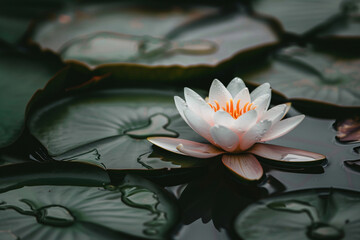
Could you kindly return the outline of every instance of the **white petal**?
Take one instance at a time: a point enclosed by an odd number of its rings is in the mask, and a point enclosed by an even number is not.
[[[227,126],[232,126],[235,120],[228,112],[221,110],[220,110],[215,113],[214,114],[214,123],[218,125]]]
[[[269,131],[261,138],[261,141],[268,141],[282,136],[294,129],[304,118],[306,116],[302,115],[299,115],[297,116],[285,119],[273,125]]]
[[[224,153],[223,151],[222,151],[210,144],[205,144],[199,145],[200,143],[197,145],[192,145],[184,146],[184,144],[179,144],[176,148],[177,150],[186,155],[198,158],[209,158],[217,156]]]
[[[236,119],[234,122],[233,128],[240,131],[246,131],[255,125],[257,121],[257,112],[254,110],[250,110]]]
[[[235,96],[234,100],[234,104],[236,105],[238,101],[239,99],[240,101],[239,108],[242,109],[245,105],[245,104],[250,102],[250,96],[248,88],[244,88]]]
[[[184,113],[186,120],[187,118],[188,124],[193,130],[206,139],[210,142],[213,143],[212,137],[211,137],[210,133],[210,129],[211,127],[205,120],[189,109],[185,109]]]
[[[244,151],[245,150],[249,148],[254,144],[257,142],[259,142],[266,133],[270,128],[271,126],[271,122],[267,120],[259,122],[243,135],[240,145],[240,149]]]
[[[270,84],[268,83],[264,83],[262,84],[252,91],[250,97],[251,95],[251,100],[252,102],[259,97],[263,95],[269,94],[271,97],[271,93]]]
[[[255,105],[256,107],[255,111],[256,110],[258,114],[258,119],[262,119],[261,118],[264,113],[268,108],[270,103],[271,96],[268,94],[264,94],[266,95],[262,95],[256,99],[253,103],[254,103],[254,107]]]
[[[228,154],[223,155],[222,160],[222,161],[225,166],[236,174],[245,179],[253,181],[254,180],[258,180],[262,177],[263,173],[263,169],[258,160],[251,154],[242,153],[244,154],[230,155],[226,155]]]
[[[172,138],[166,137],[149,137],[148,140],[149,141],[155,145],[159,147],[175,153],[184,155],[197,157],[202,158],[210,158],[221,154],[224,153],[224,152],[217,148],[209,144],[200,143],[183,139]]]
[[[187,124],[189,124],[184,114],[185,109],[187,109],[188,108],[186,102],[181,98],[177,96],[174,97],[175,105],[180,115],[184,120]]]
[[[271,121],[273,125],[282,119],[285,114],[286,108],[287,110],[287,105],[285,104],[280,104],[282,105],[278,105],[265,112],[260,120],[267,120]]]
[[[230,93],[231,94],[234,99],[235,97],[242,89],[246,87],[246,86],[242,79],[236,77],[228,84],[227,88]]]
[[[321,161],[326,158],[324,155],[316,153],[298,149],[280,146],[268,144],[256,143],[252,148],[247,151],[261,157],[272,160],[293,163],[291,162],[297,163],[314,162]]]
[[[184,92],[186,103],[189,109],[201,116],[204,116],[204,118],[209,124],[213,124],[213,120],[212,122],[214,110],[207,104],[203,98],[190,88],[184,88]]]
[[[238,135],[229,129],[223,126],[216,125],[210,129],[210,132],[213,139],[216,145],[220,146],[223,149],[228,152],[232,152],[232,151],[236,150],[239,145],[239,139]]]
[[[230,101],[230,98],[232,98],[231,94],[229,92],[225,87],[219,80],[215,79],[215,81],[214,79],[210,88],[209,95],[209,102],[212,104],[214,104],[215,99],[222,107],[226,106],[226,102]]]

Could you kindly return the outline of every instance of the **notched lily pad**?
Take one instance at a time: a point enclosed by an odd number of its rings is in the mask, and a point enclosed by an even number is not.
[[[103,239],[131,239],[135,237],[150,239],[166,239],[169,232],[177,220],[177,208],[170,197],[165,192],[146,180],[133,176],[127,176],[119,187],[110,185],[103,187],[57,186],[33,186],[10,191],[0,194],[0,217],[1,221],[0,232],[7,233],[21,239],[39,239],[45,235],[48,240]]]
[[[290,235],[293,240],[308,239],[312,240],[325,239],[340,239],[347,240],[360,238],[360,234],[357,230],[359,226],[359,217],[357,213],[360,209],[360,194],[357,192],[332,189],[323,189],[321,190],[301,191],[284,194],[283,195],[262,200],[250,206],[240,213],[236,219],[234,224],[237,235],[243,239],[249,240],[264,239],[287,239]]]
[[[331,1],[323,0],[300,1],[294,0],[255,0],[250,2],[252,2],[254,11],[267,16],[274,17],[280,23],[285,31],[290,33],[299,35],[308,34],[313,31],[332,21],[336,17],[342,13],[341,6],[342,0],[335,0]]]
[[[268,65],[248,73],[243,76],[247,81],[258,84],[269,82],[274,90],[294,102],[295,107],[310,101],[313,108],[320,104],[324,105],[324,103],[334,108],[346,107],[351,108],[360,108],[360,86],[358,83],[360,80],[360,59],[355,56],[348,56],[332,55],[310,49],[295,47],[290,47],[285,49]],[[333,108],[334,114],[336,113]]]
[[[33,40],[37,42],[43,47],[58,52],[63,45],[77,38],[91,34],[102,32],[117,33],[136,36],[149,35],[155,37],[162,37],[168,32],[174,28],[196,19],[216,13],[218,9],[211,7],[201,7],[181,8],[163,3],[159,5],[155,3],[150,3],[143,2],[143,5],[129,1],[120,3],[82,4],[69,5],[68,8],[60,12],[55,16],[42,23],[39,23],[33,34]]]
[[[67,98],[44,107],[34,112],[29,121],[29,130],[41,143],[45,147],[52,158],[61,161],[71,161],[92,163],[110,170],[146,170],[184,168],[200,166],[208,163],[209,161],[194,158],[170,155],[153,148],[151,143],[147,141],[147,137],[155,136],[180,137],[205,141],[188,127],[178,113],[173,100],[175,93],[151,90],[145,90],[123,89],[123,90],[95,92]]]
[[[354,117],[338,121],[334,124],[334,126],[337,131],[337,138],[340,142],[347,143],[347,142],[354,143],[360,142],[360,119],[359,115]]]
[[[38,43],[44,48],[52,50],[60,54],[62,58],[76,64],[80,62],[102,73],[111,72],[114,76],[129,77],[133,79],[142,78],[167,81],[213,75],[222,72],[217,67],[230,67],[232,63],[239,60],[241,54],[265,50],[277,44],[278,38],[271,28],[262,21],[242,15],[238,12],[225,14],[221,9],[207,6],[198,7],[174,6],[161,4],[161,8],[138,4],[111,3],[111,4],[74,6],[65,12],[57,14],[56,18],[38,25],[33,35],[33,40]]]

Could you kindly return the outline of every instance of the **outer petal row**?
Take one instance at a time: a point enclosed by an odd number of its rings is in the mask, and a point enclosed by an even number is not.
[[[227,168],[241,177],[247,180],[258,180],[262,177],[263,173],[263,169],[258,160],[251,154],[241,153],[243,154],[231,155],[226,155],[228,154],[223,155],[222,160],[223,163]]]
[[[312,162],[312,163],[324,160],[326,156],[316,153],[294,148],[280,146],[269,144],[257,143],[250,149],[246,152],[252,153],[258,156],[268,159],[276,161],[286,162],[293,163],[308,163]]]
[[[157,146],[167,150],[175,153],[194,157],[201,158],[209,158],[217,156],[225,152],[217,148],[210,144],[200,143],[183,139],[164,137],[148,137],[148,141]]]

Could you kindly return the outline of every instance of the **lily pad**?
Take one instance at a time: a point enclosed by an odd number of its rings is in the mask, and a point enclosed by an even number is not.
[[[151,143],[147,141],[146,137],[157,136],[180,137],[188,139],[197,139],[197,141],[206,141],[199,136],[183,121],[175,107],[173,96],[178,94],[171,92],[151,90],[122,89],[120,90],[95,92],[67,98],[44,107],[34,112],[29,121],[30,132],[37,138],[48,151],[52,158],[58,160],[96,163],[108,169],[117,170],[145,170],[183,168],[200,166],[205,164],[209,161],[194,158],[179,156],[175,154],[164,154],[153,147]]]
[[[38,185],[50,185],[48,184],[59,185],[70,184],[80,186],[102,186],[105,184],[110,184],[110,178],[107,172],[103,169],[89,164],[66,162],[49,162],[45,163],[33,162],[28,162],[13,164],[0,167],[0,192],[8,191],[8,190],[25,186]]]
[[[338,121],[334,124],[337,131],[337,139],[341,142],[348,142],[353,143],[360,142],[360,116],[355,116],[357,117],[354,117]]]
[[[67,9],[59,13],[51,19],[38,25],[33,34],[33,40],[45,48],[50,49],[56,52],[60,51],[63,45],[80,37],[100,32],[119,33],[131,36],[143,36],[164,37],[166,33],[177,27],[191,21],[217,12],[216,8],[210,7],[204,7],[182,8],[162,4],[161,6],[155,3],[140,5],[129,1],[121,3],[111,3],[70,5]],[[122,53],[117,53],[121,56]]]
[[[135,176],[127,176],[122,184],[118,186],[94,187],[66,186],[39,186],[27,187],[2,193],[0,197],[0,215],[1,223],[0,230],[8,232],[20,239],[42,239],[45,235],[47,239],[67,240],[84,239],[131,239],[135,237],[150,239],[165,239],[170,230],[177,221],[177,209],[169,196],[153,184]]]
[[[295,102],[310,101],[315,106],[320,103],[324,105],[324,103],[337,107],[360,107],[360,86],[358,83],[360,80],[359,68],[360,70],[360,59],[355,56],[351,57],[332,55],[304,48],[294,47],[290,47],[285,49],[269,64],[246,74],[243,76],[247,81],[258,84],[269,82],[274,90],[290,100]]]
[[[268,16],[273,17],[278,21],[286,32],[299,35],[307,34],[322,27],[323,25],[333,21],[333,19],[342,13],[341,6],[342,0],[334,0],[330,1],[324,0],[308,0],[304,1],[290,0],[255,0],[251,1],[255,12]]]
[[[356,50],[355,44],[359,41],[360,33],[359,29],[360,27],[360,2],[356,0],[350,1],[344,1],[344,8],[346,12],[346,15],[318,33],[315,38],[315,41],[321,44],[327,44],[330,46],[338,48],[348,48],[352,51]]]
[[[347,240],[360,238],[360,234],[358,230],[360,222],[358,213],[360,210],[360,194],[356,192],[333,189],[324,189],[320,190],[302,191],[287,194],[262,200],[250,206],[240,213],[236,219],[235,224],[235,230],[239,237],[246,240],[269,239],[287,239],[300,240],[308,239],[312,240],[323,239],[338,239]]]
[[[268,25],[261,21],[236,12],[224,14],[220,9],[212,7],[177,7],[165,5],[158,9],[149,6],[145,11],[143,5],[135,4],[118,4],[90,5],[71,8],[67,12],[61,13],[54,19],[37,26],[32,39],[44,48],[53,50],[61,55],[63,59],[73,63],[83,63],[101,73],[111,72],[115,77],[132,79],[145,78],[155,81],[167,81],[202,77],[222,73],[216,66],[228,67],[240,58],[241,54],[266,50],[278,43],[278,38]],[[65,22],[60,21],[60,17],[69,19]]]
[[[15,141],[21,133],[24,125],[25,112],[28,102],[37,90],[44,87],[54,74],[63,66],[61,62],[53,59],[46,55],[38,55],[36,54],[30,55],[14,52],[5,51],[0,54],[0,120],[0,148],[8,145]]]

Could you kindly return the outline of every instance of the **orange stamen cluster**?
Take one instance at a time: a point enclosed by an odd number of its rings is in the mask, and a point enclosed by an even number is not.
[[[227,112],[235,119],[236,119],[243,114],[247,112],[256,108],[256,106],[253,106],[253,103],[247,102],[241,109],[240,106],[240,100],[237,101],[236,105],[234,105],[233,99],[229,99],[231,100],[228,102],[226,102],[226,107],[221,107],[219,103],[215,100],[214,103],[216,104],[212,105],[211,103],[208,103],[211,108],[216,112],[221,109]]]

